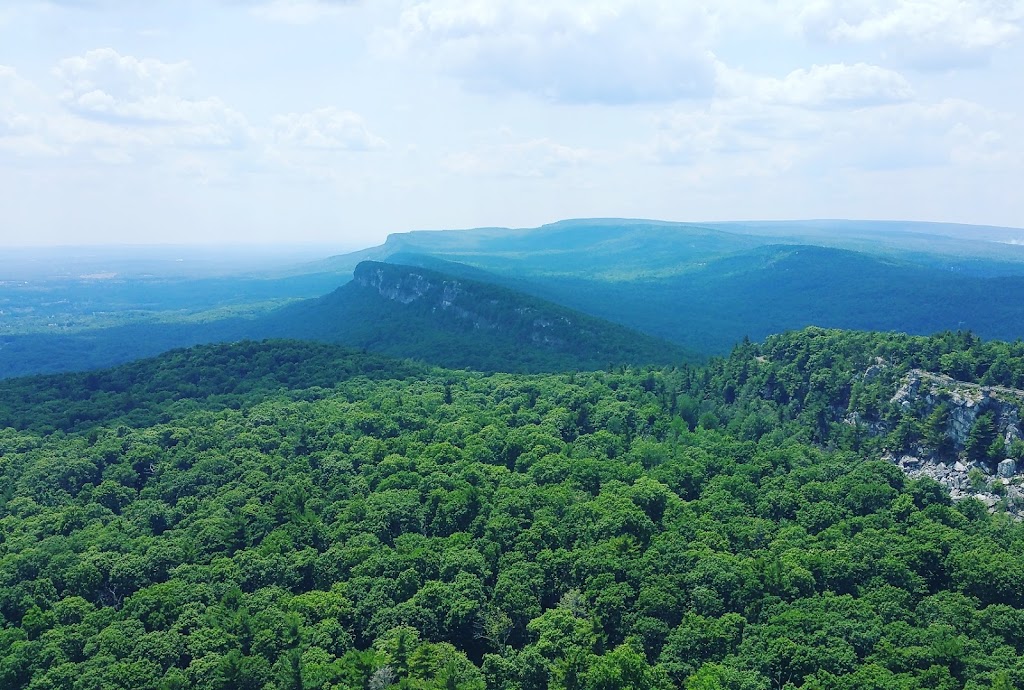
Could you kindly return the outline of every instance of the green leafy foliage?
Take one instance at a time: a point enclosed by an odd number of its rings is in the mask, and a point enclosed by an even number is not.
[[[260,395],[286,390],[331,389],[336,383],[356,377],[401,379],[426,375],[427,367],[326,344],[295,341],[265,341],[212,345],[172,351],[154,359],[141,360],[112,369],[93,372],[30,377],[0,381],[0,426],[43,432],[80,430],[115,422],[141,427],[166,419],[168,415],[200,407],[209,409],[238,408],[259,399]]]
[[[85,393],[81,377],[62,381],[69,409],[84,402],[103,412],[90,421],[60,411],[61,377],[11,381],[0,393],[10,427],[0,432],[0,687],[90,689],[564,688],[602,690],[653,688],[1024,688],[1024,528],[969,501],[954,505],[934,481],[913,481],[837,431],[829,400],[852,400],[866,412],[880,406],[884,370],[856,391],[844,374],[904,349],[895,370],[940,361],[953,351],[963,354],[980,380],[993,368],[978,364],[983,353],[1013,352],[1016,345],[984,344],[962,334],[923,339],[811,330],[740,348],[708,368],[618,368],[614,371],[524,376],[433,370],[322,346],[257,342],[202,348],[98,374]]]
[[[947,332],[927,337],[893,333],[854,332],[813,328],[768,337],[762,345],[744,341],[727,358],[713,359],[703,371],[691,370],[683,384],[690,418],[697,412],[707,425],[724,427],[740,438],[772,438],[779,442],[787,438],[860,453],[909,449],[919,442],[943,456],[955,451],[949,434],[951,409],[947,403],[939,402],[933,410],[909,409],[893,401],[893,396],[910,370],[918,369],[954,378],[965,383],[1024,389],[1024,342],[983,341],[969,332]],[[966,452],[971,459],[996,459],[1009,451],[997,441],[991,411],[979,415],[968,438]]]

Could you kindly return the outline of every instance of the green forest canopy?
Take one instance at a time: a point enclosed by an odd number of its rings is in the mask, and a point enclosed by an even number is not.
[[[961,374],[1013,384],[1022,371],[1020,344],[982,343],[966,334],[919,338],[810,330],[749,344],[709,366],[543,375],[479,374],[425,368],[323,346],[278,341],[198,348],[80,379],[43,377],[5,382],[0,390],[6,428],[0,438],[0,688],[95,689],[577,688],[591,690],[658,688],[1024,688],[1024,527],[970,499],[954,505],[938,483],[908,479],[894,466],[874,459],[875,442],[844,435],[816,406],[825,395],[884,411],[879,392],[854,389],[852,376],[877,357],[889,358],[892,378],[911,366],[960,367]],[[761,378],[769,376],[780,382],[766,398]]]

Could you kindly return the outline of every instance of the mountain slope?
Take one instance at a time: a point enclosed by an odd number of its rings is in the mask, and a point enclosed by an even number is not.
[[[458,368],[514,372],[584,370],[624,364],[670,364],[698,359],[672,343],[504,287],[417,267],[365,262],[356,267],[356,279],[322,297],[294,303],[265,316],[195,323],[141,324],[62,335],[33,334],[9,336],[0,341],[0,377],[94,369],[157,354],[173,348],[215,342],[272,338],[299,339],[342,344],[375,352]],[[485,272],[468,270],[472,274],[487,277]]]
[[[984,275],[1024,275],[1024,229],[917,222],[825,220],[813,221],[759,221],[691,223],[629,219],[572,219],[531,229],[483,228],[464,230],[418,231],[391,234],[383,245],[305,265],[301,270],[349,273],[360,260],[389,260],[398,253],[425,254],[472,265],[494,272],[514,272],[521,275],[601,278],[620,280],[635,277],[664,276],[689,269],[708,259],[773,244],[806,245],[848,249],[951,270],[963,270]]]
[[[245,399],[275,394],[285,390],[328,389],[351,379],[407,379],[427,376],[430,368],[329,344],[286,340],[205,345],[169,351],[155,357],[97,371],[33,376],[0,380],[0,428],[49,432],[57,430],[68,432],[104,424],[150,425],[161,421],[172,407],[177,414],[197,409],[213,410],[240,407]]]
[[[984,337],[1012,339],[1024,334],[1024,309],[1014,295],[1023,294],[1024,277],[969,277],[897,260],[885,259],[847,250],[802,246],[768,246],[711,261],[690,273],[663,280],[636,281],[627,288],[596,281],[567,281],[547,284],[548,293],[559,292],[570,306],[664,337],[701,352],[723,352],[745,336],[758,340],[777,332],[809,326],[866,330],[895,330],[924,335],[948,329],[970,329]]]
[[[48,293],[39,295],[34,327],[62,331],[58,336],[7,329],[0,333],[0,376],[102,367],[196,343],[266,337],[306,337],[331,340],[461,366],[521,370],[601,366],[617,361],[663,361],[649,356],[665,349],[623,334],[575,341],[561,336],[532,340],[523,323],[505,319],[513,335],[488,328],[469,329],[446,308],[428,313],[357,297],[356,287],[319,302],[296,303],[291,309],[260,319],[274,304],[347,280],[360,261],[368,258],[414,264],[449,275],[449,279],[499,285],[663,339],[703,356],[725,352],[745,335],[759,340],[771,333],[807,326],[908,331],[919,335],[949,329],[969,329],[985,337],[1013,339],[1024,333],[1024,310],[1013,297],[1024,289],[1024,249],[1018,229],[921,223],[845,221],[756,222],[693,224],[640,220],[592,219],[564,221],[539,228],[396,233],[383,245],[298,268],[290,280],[128,285],[95,291],[110,303],[161,309],[160,322],[143,321],[131,313],[96,311],[87,301],[75,308],[87,315],[74,334]],[[6,305],[3,317],[26,329],[26,318]],[[114,329],[89,328],[100,323],[125,324]],[[318,313],[333,301],[336,316]]]
[[[968,328],[986,337],[1013,339],[1024,332],[1024,309],[1011,297],[1024,287],[1024,247],[1015,243],[1024,230],[927,223],[864,221],[751,222],[692,224],[636,220],[593,219],[564,221],[533,229],[418,232],[395,234],[373,252],[377,257],[439,268],[461,276],[486,279],[669,340],[700,354],[723,353],[744,336],[760,339],[774,332],[807,326],[904,331],[923,335],[946,329]],[[317,267],[343,268],[354,256],[334,258]]]
[[[453,276],[424,268],[365,261],[356,267],[353,281],[324,297],[287,307],[256,325],[255,334],[336,342],[395,356],[408,357],[444,366],[493,371],[545,371],[591,369],[620,364],[660,364],[693,361],[693,357],[672,344],[501,286]]]
[[[486,228],[452,231],[419,231],[391,234],[383,245],[351,254],[334,257],[302,267],[306,271],[350,271],[364,259],[389,260],[396,254],[422,254],[467,264],[499,274],[518,274],[536,276],[583,276],[606,279],[627,279],[640,275],[671,274],[703,259],[770,243],[772,238],[747,236],[697,225],[643,220],[588,219],[562,221],[537,228],[523,229]]]

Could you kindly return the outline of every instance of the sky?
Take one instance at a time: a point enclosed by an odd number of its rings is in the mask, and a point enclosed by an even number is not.
[[[528,227],[574,217],[636,217],[678,221],[821,218],[926,220],[1024,227],[1024,0],[368,0],[0,0],[0,245],[315,243],[354,247],[374,245],[393,231],[489,226]]]

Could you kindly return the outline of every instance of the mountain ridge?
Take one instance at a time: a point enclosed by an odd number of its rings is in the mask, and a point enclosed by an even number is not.
[[[354,279],[325,297],[286,307],[256,328],[256,334],[279,337],[285,334],[361,347],[386,354],[423,360],[442,365],[504,371],[598,368],[612,364],[666,363],[698,359],[674,344],[500,285],[450,275],[422,267],[365,261],[356,266]]]

